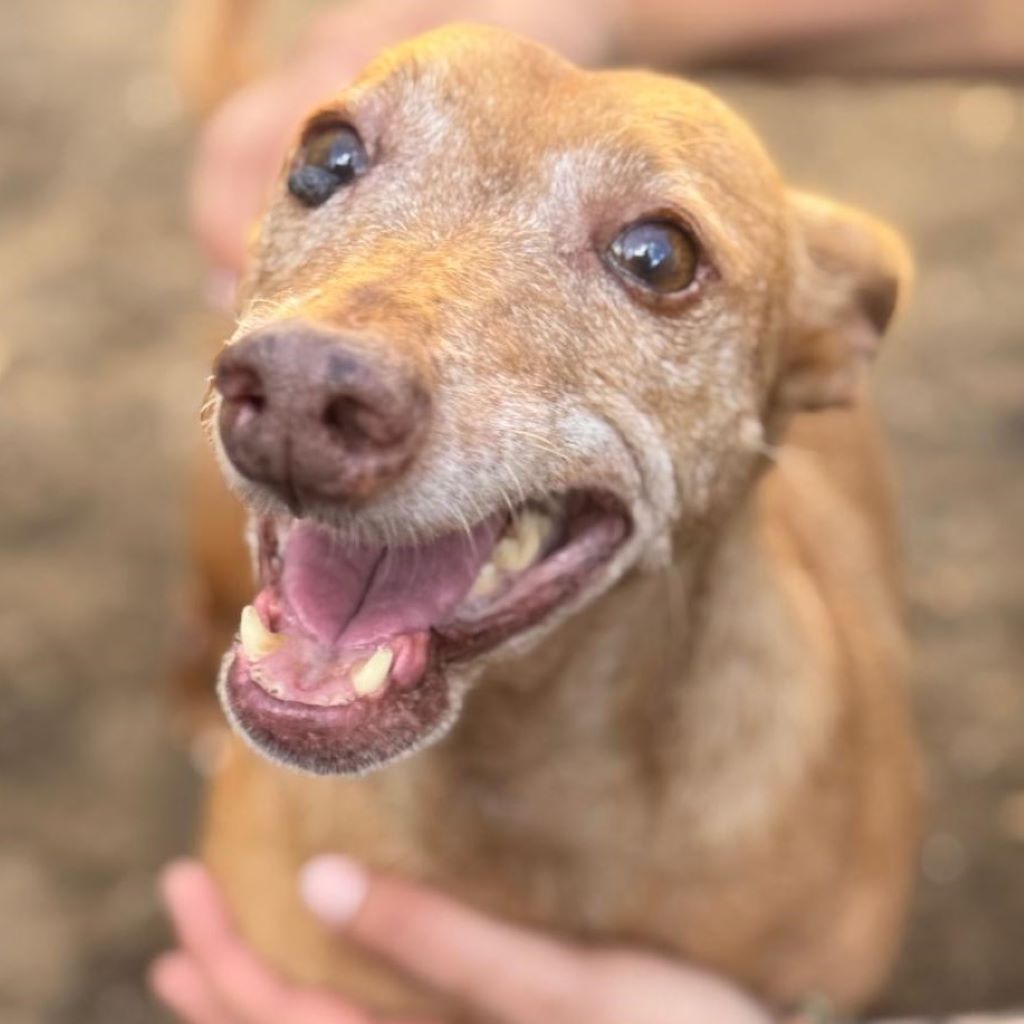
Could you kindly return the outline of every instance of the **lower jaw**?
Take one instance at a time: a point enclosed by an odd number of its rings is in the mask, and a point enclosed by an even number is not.
[[[413,687],[389,687],[380,697],[336,707],[321,707],[276,699],[255,682],[239,657],[232,650],[225,659],[219,691],[227,715],[239,731],[265,756],[298,770],[315,774],[360,774],[417,751],[445,728],[457,711],[459,699],[454,697],[445,670],[433,660]]]

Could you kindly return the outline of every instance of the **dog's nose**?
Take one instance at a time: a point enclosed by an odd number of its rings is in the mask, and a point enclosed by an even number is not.
[[[261,329],[224,349],[215,364],[214,383],[221,396],[218,427],[226,455],[243,476],[268,486],[296,510],[309,500],[355,500],[369,498],[403,473],[419,450],[426,432],[430,410],[429,393],[416,373],[383,356],[383,347],[363,337],[356,338],[308,324],[291,322]]]

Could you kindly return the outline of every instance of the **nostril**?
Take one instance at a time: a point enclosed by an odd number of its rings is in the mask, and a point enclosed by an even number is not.
[[[265,396],[261,377],[255,369],[242,365],[227,367],[222,367],[218,369],[215,383],[224,398],[229,400],[252,401],[263,401]]]
[[[267,402],[266,394],[261,376],[254,368],[242,365],[227,367],[220,367],[216,375],[215,383],[225,403],[230,406],[235,424],[239,425],[256,417],[264,410]]]
[[[394,416],[377,410],[349,395],[340,395],[332,399],[325,407],[322,419],[328,430],[345,448],[356,451],[378,446],[393,445],[402,438],[404,432],[399,429]]]

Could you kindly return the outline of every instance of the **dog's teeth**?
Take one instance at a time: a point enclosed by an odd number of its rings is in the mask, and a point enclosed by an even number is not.
[[[502,583],[502,576],[500,571],[493,562],[488,562],[481,569],[470,591],[471,597],[487,597],[495,593]]]
[[[498,568],[507,572],[521,572],[533,563],[550,535],[553,525],[550,518],[538,512],[527,511],[518,516],[503,539],[498,543],[491,559]]]
[[[352,676],[353,686],[357,695],[363,697],[372,695],[381,690],[386,683],[394,656],[393,652],[389,647],[378,648],[374,654],[353,671]]]
[[[284,642],[283,637],[273,633],[265,627],[257,610],[252,605],[248,605],[242,610],[239,632],[242,647],[247,657],[253,661],[258,661],[279,649]]]
[[[476,598],[487,598],[497,592],[509,576],[522,571],[534,564],[554,530],[553,520],[544,513],[530,510],[521,513],[510,525],[508,530],[496,546],[490,560],[482,567],[470,591],[470,596]]]
[[[498,543],[493,552],[492,559],[493,564],[497,569],[508,572],[517,572],[529,565],[532,558],[529,552],[528,545],[523,543],[518,536],[507,536]]]

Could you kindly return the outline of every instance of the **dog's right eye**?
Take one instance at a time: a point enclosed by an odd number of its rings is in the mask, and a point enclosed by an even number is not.
[[[365,172],[369,162],[366,150],[358,134],[349,126],[336,124],[321,127],[307,136],[300,150],[294,166],[288,178],[288,190],[307,207],[315,207],[324,203],[341,187],[348,185]]]

